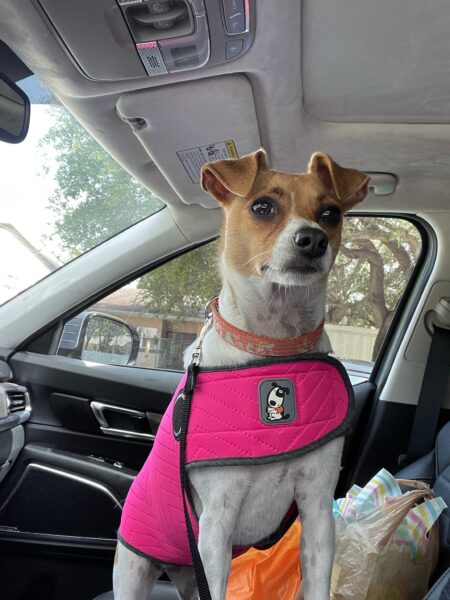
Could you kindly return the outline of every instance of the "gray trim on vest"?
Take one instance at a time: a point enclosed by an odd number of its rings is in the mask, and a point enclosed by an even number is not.
[[[188,564],[173,563],[165,561],[161,561],[160,559],[142,551],[136,548],[130,544],[120,535],[119,531],[117,531],[117,538],[120,543],[128,549],[136,554],[145,558],[149,560],[152,560],[156,562],[164,568],[165,566],[172,567],[180,567],[193,566]]]

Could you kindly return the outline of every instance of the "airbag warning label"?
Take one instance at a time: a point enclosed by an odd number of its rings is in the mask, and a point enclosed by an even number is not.
[[[200,170],[203,165],[208,162],[213,161],[232,158],[239,158],[233,139],[227,141],[215,143],[206,146],[190,148],[176,153],[193,183],[200,183]]]

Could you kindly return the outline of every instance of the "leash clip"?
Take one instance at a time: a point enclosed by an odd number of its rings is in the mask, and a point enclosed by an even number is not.
[[[189,366],[197,366],[197,368],[200,364],[201,352],[201,347],[200,345],[196,347],[192,353],[190,364]]]
[[[208,311],[210,303],[209,301],[205,309],[205,321],[201,331],[199,335],[198,342],[192,353],[190,362],[188,367],[199,367],[202,353],[202,344],[205,336],[211,326],[213,321],[213,317],[212,312]]]

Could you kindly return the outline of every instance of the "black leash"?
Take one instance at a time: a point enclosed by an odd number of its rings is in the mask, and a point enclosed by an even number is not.
[[[181,422],[181,430],[179,439],[180,445],[180,476],[182,492],[185,521],[187,534],[199,596],[199,600],[211,600],[211,596],[207,580],[193,530],[186,499],[188,485],[185,460],[186,458],[186,441],[192,398],[195,386],[195,382],[198,371],[198,365],[192,364],[188,367],[186,383],[183,391],[184,395]]]

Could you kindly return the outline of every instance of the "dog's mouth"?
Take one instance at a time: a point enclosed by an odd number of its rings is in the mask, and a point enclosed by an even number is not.
[[[277,404],[273,401],[269,401],[269,405],[273,407]]]
[[[310,275],[324,272],[324,266],[318,262],[320,261],[315,262],[311,261],[311,262],[299,264],[289,264],[282,267],[276,267],[272,265],[266,264],[262,265],[260,269],[262,273],[267,272],[273,272],[281,275],[285,274],[304,275]]]
[[[267,280],[275,284],[292,287],[303,286],[308,286],[313,284],[327,275],[329,271],[329,263],[322,258],[314,260],[292,261],[285,264],[279,265],[268,264],[264,265],[260,268],[261,274]]]
[[[290,273],[296,273],[305,275],[317,273],[322,272],[323,270],[320,265],[316,264],[306,264],[302,265],[286,266],[284,269],[285,272]]]

